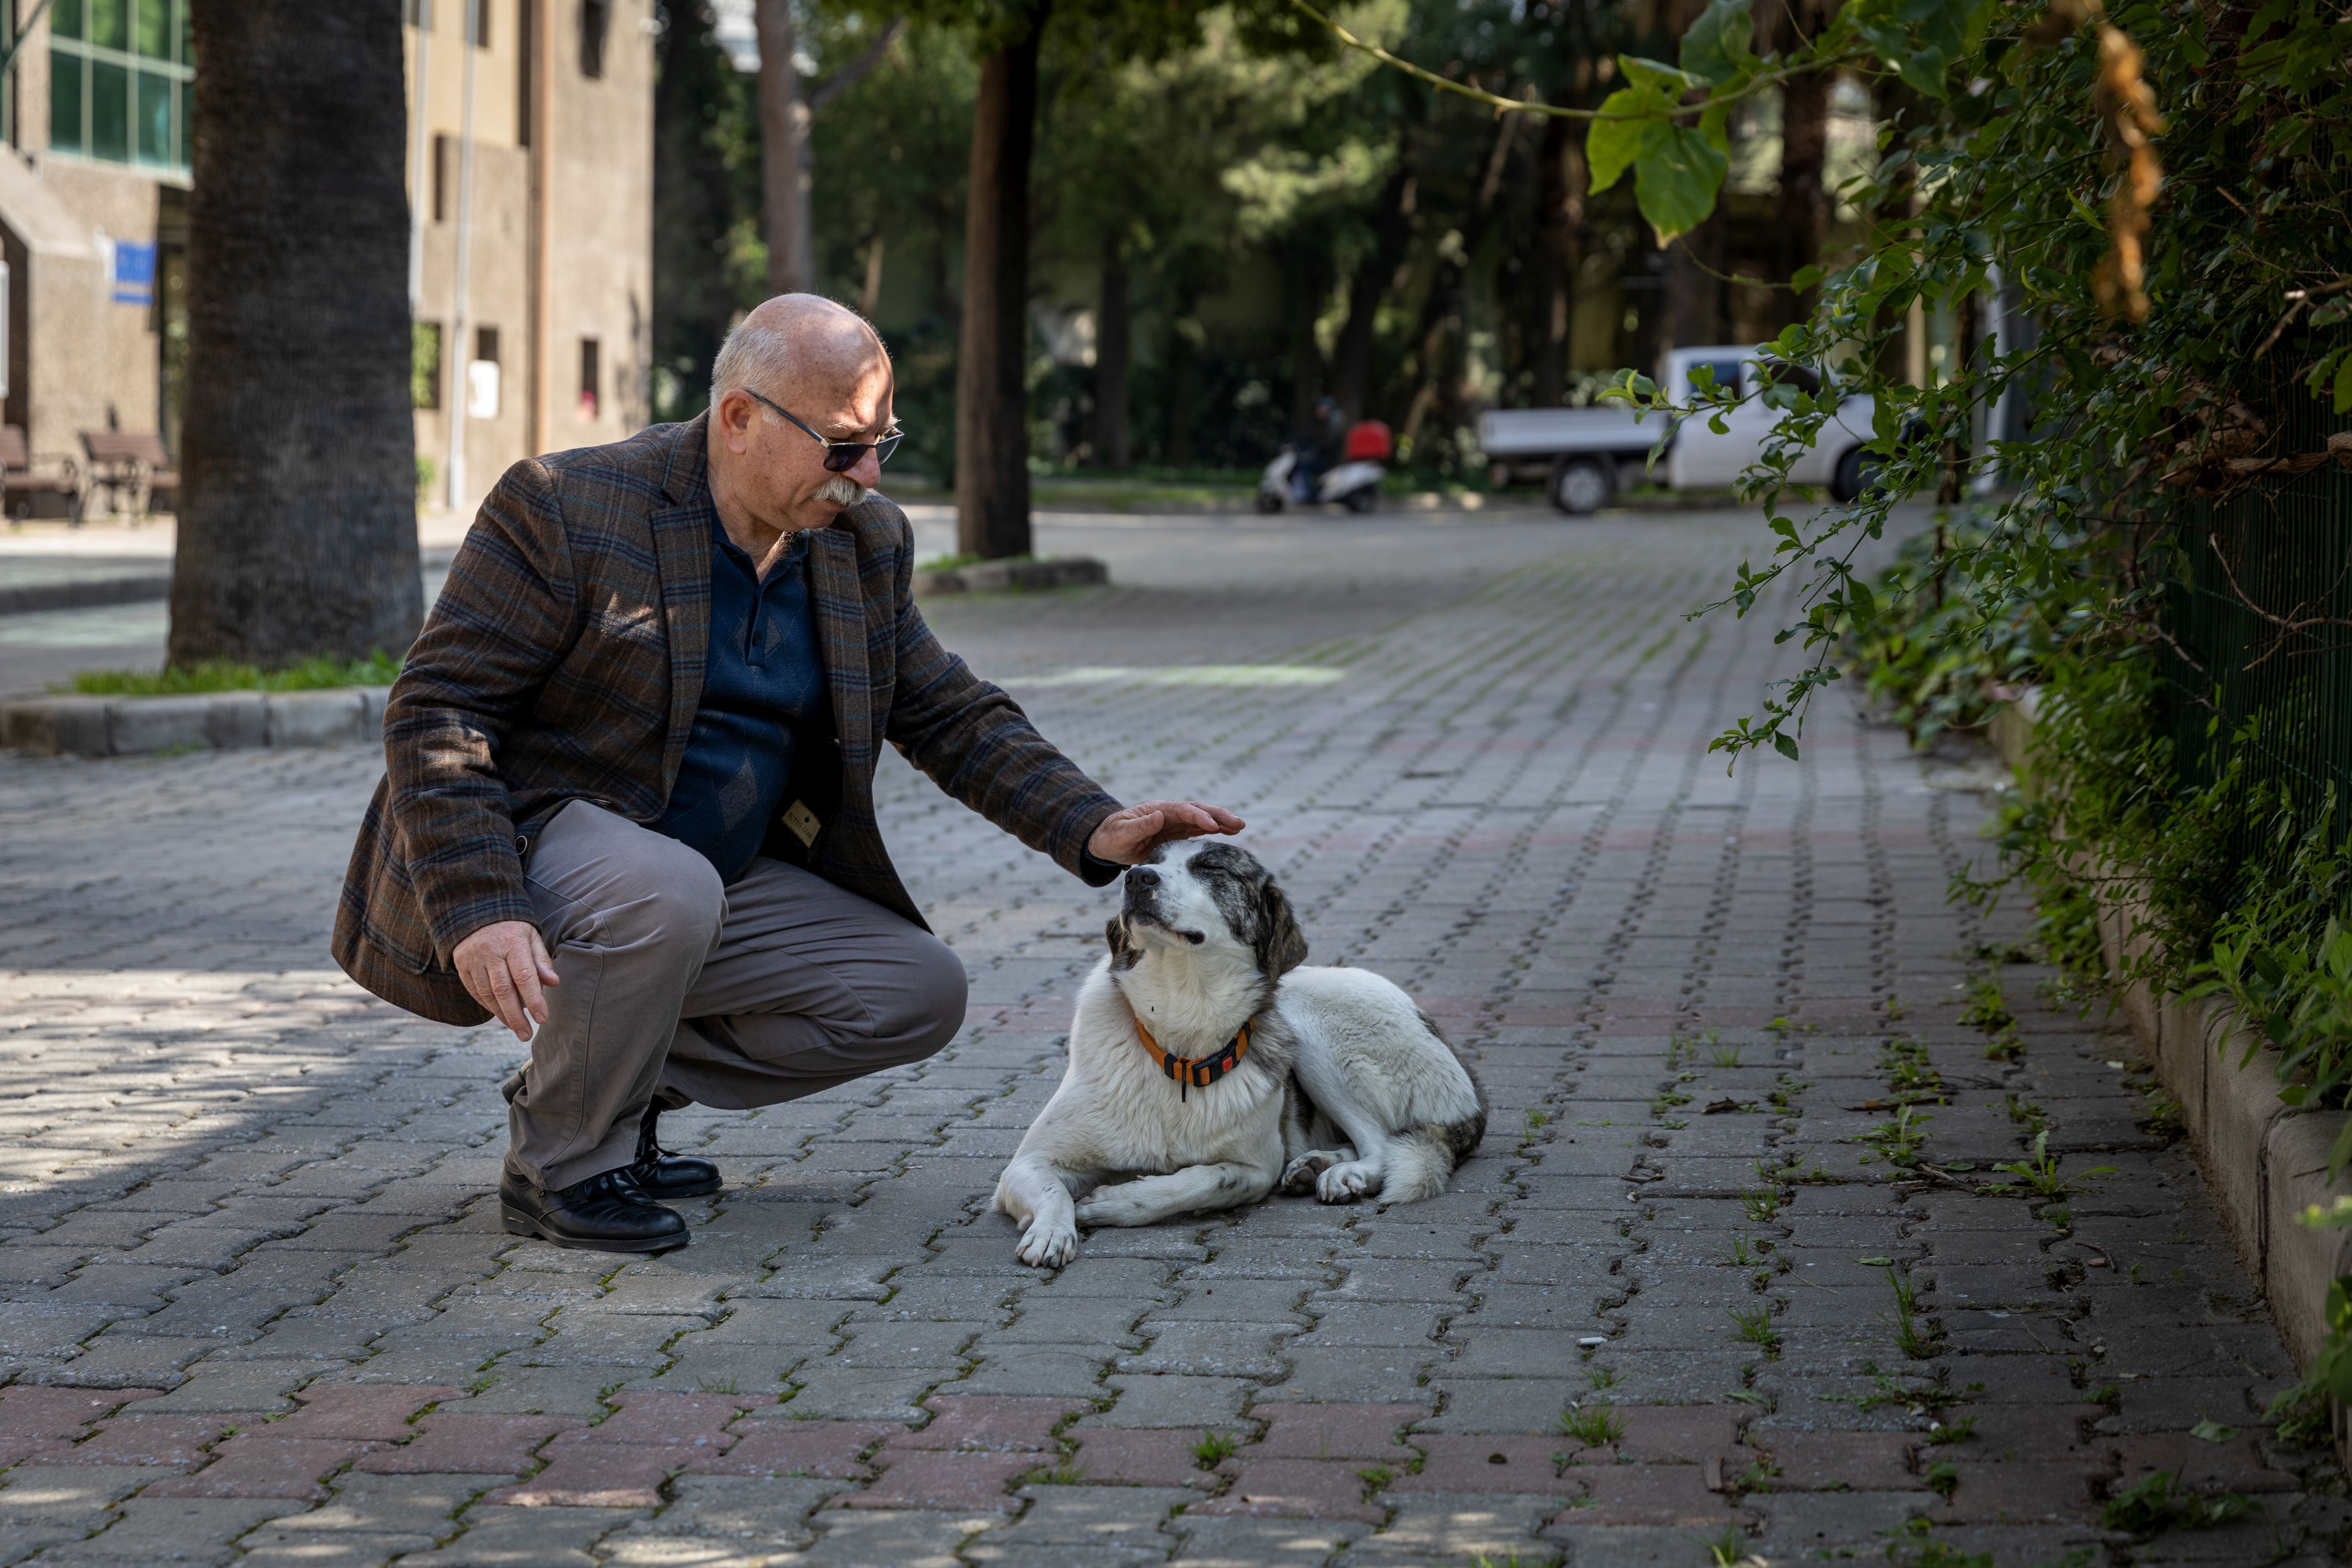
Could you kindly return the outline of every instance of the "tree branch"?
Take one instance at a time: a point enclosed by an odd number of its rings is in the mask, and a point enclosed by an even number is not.
[[[805,100],[811,114],[816,112],[866,77],[877,67],[908,26],[907,17],[899,16],[889,22],[877,37],[857,57],[809,90]]]

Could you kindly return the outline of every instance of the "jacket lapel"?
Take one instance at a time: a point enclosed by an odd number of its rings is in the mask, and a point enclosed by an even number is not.
[[[667,505],[656,508],[650,515],[669,668],[669,704],[662,764],[661,791],[665,802],[674,785],[691,731],[707,671],[715,513],[705,470],[705,415],[678,426],[661,486]]]
[[[818,620],[821,650],[845,769],[870,770],[871,721],[865,603],[857,566],[855,538],[843,529],[829,527],[814,530],[810,537],[811,585]]]

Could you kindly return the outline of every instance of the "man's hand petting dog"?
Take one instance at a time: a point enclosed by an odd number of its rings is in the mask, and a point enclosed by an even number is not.
[[[509,921],[480,928],[460,942],[452,952],[453,964],[469,994],[522,1041],[530,1041],[533,1025],[546,1023],[548,1009],[542,988],[560,984],[538,927],[528,921]]]
[[[1128,805],[1102,821],[1086,846],[1087,852],[1099,859],[1123,865],[1140,864],[1162,845],[1204,836],[1239,834],[1246,825],[1240,817],[1220,808],[1195,802],[1154,801]]]

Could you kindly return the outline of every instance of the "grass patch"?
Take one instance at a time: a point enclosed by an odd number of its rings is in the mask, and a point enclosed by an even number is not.
[[[59,693],[106,696],[182,695],[245,690],[284,691],[389,685],[398,677],[401,662],[378,650],[363,659],[341,660],[323,657],[309,658],[284,669],[265,671],[255,666],[217,660],[151,671],[108,669],[76,672],[68,684],[50,688]]]
[[[1234,1453],[1240,1445],[1232,1434],[1204,1430],[1201,1440],[1191,1447],[1199,1468],[1213,1468]]]

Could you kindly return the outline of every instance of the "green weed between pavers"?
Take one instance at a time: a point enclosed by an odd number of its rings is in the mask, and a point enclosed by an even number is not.
[[[2230,1522],[2254,1510],[2252,1500],[2236,1493],[2200,1494],[2179,1484],[2173,1472],[2158,1470],[2116,1495],[2103,1509],[2101,1522],[2105,1529],[2147,1535],[2171,1529],[2204,1529]]]
[[[1865,1394],[1823,1394],[1815,1396],[1823,1402],[1850,1404],[1861,1410],[1900,1407],[1916,1415],[1936,1416],[1952,1405],[1967,1403],[1984,1391],[1985,1384],[1979,1380],[1955,1389],[1950,1386],[1948,1373],[1939,1368],[1927,1383],[1906,1385],[1882,1371],[1873,1363],[1865,1362],[1863,1372],[1874,1380],[1874,1392]]]
[[[316,657],[280,670],[265,671],[252,665],[215,660],[152,671],[118,669],[77,672],[67,684],[50,687],[57,693],[106,696],[186,695],[242,690],[285,691],[389,685],[398,677],[401,662],[378,650],[366,658],[344,660]]]
[[[1931,1360],[1941,1352],[1941,1335],[1931,1322],[1923,1328],[1916,1313],[1915,1290],[1907,1276],[1890,1265],[1884,1270],[1894,1292],[1895,1310],[1892,1321],[1895,1344],[1909,1358],[1915,1360]]]
[[[1756,1344],[1777,1355],[1782,1341],[1772,1326],[1773,1312],[1769,1304],[1752,1308],[1731,1309],[1729,1314],[1734,1325],[1736,1337],[1743,1342]]]
[[[1992,1168],[2018,1178],[2012,1182],[1989,1184],[1984,1190],[1990,1193],[2009,1194],[2027,1194],[2049,1201],[2065,1196],[2071,1190],[2060,1170],[2060,1159],[2047,1151],[2048,1131],[2046,1126],[2037,1133],[2029,1157],[2021,1162],[1997,1163]],[[2116,1166],[2097,1166],[2077,1173],[2083,1178],[2115,1174]]]
[[[1917,1165],[1920,1152],[1928,1139],[1924,1125],[1934,1120],[1932,1115],[1916,1113],[1914,1105],[1906,1101],[1899,1106],[1895,1119],[1873,1127],[1861,1135],[1861,1141],[1871,1148],[1858,1157],[1858,1163],[1868,1164],[1882,1159],[1901,1169]]]
[[[1558,1418],[1560,1431],[1590,1447],[1596,1448],[1614,1447],[1631,1428],[1627,1418],[1608,1405],[1590,1405],[1566,1408]]]
[[[1238,1450],[1239,1442],[1232,1434],[1204,1430],[1201,1440],[1191,1447],[1198,1467],[1205,1469],[1213,1468]]]

